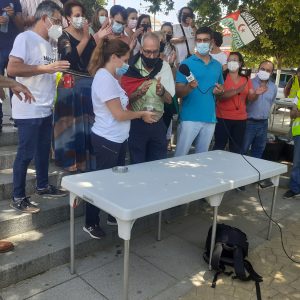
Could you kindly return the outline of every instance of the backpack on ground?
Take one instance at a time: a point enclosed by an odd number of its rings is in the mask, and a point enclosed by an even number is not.
[[[251,280],[255,281],[256,289],[257,299],[261,300],[261,295],[259,283],[263,281],[263,278],[255,272],[250,262],[245,259],[248,254],[248,249],[249,245],[247,239],[247,235],[237,228],[235,228],[225,224],[217,224],[215,246],[213,250],[211,264],[213,269],[217,271],[212,282],[212,288],[216,287],[217,276],[223,273],[229,276],[234,272],[225,272],[225,266],[227,265],[233,267],[236,275],[231,278],[235,279],[239,279],[243,281],[247,281]],[[205,251],[203,255],[204,260],[209,264],[209,259],[211,243],[211,239],[212,227],[210,227],[206,240]]]

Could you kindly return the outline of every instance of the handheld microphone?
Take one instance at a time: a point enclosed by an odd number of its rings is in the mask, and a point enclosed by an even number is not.
[[[186,78],[189,83],[195,80],[195,78],[193,74],[191,72],[189,68],[186,64],[180,64],[179,68],[179,72],[181,72]]]

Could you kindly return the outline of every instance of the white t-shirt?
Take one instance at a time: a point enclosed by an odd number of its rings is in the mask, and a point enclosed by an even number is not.
[[[221,53],[214,54],[210,53],[211,56],[216,60],[223,66],[223,65],[227,64],[227,55],[223,52],[219,52]]]
[[[195,36],[193,28],[190,26],[187,27],[183,26],[183,27],[185,34],[189,47],[190,54],[194,54],[195,48]],[[174,45],[176,49],[177,58],[177,62],[178,64],[182,62],[187,56],[188,55],[187,48],[185,40],[184,42]],[[184,36],[181,28],[180,24],[177,24],[173,25],[173,36],[174,38],[178,38]]]
[[[93,125],[92,130],[96,135],[103,137],[108,140],[118,143],[123,143],[127,139],[129,135],[130,125],[130,121],[124,121],[120,122],[115,119],[108,108],[105,102],[114,99],[119,98],[121,102],[122,107],[125,111],[128,104],[128,98],[125,92],[121,87],[119,83],[112,74],[105,69],[103,67],[97,71],[92,84],[92,98],[93,108],[95,116],[95,121]]]
[[[16,80],[26,86],[31,92],[35,98],[36,102],[28,103],[29,102],[20,101],[14,94],[12,98],[12,117],[15,119],[20,119],[41,118],[48,117],[52,112],[52,108],[56,90],[55,82],[56,74],[43,74],[29,77],[16,77]],[[23,60],[25,64],[32,65],[43,65],[51,63],[53,60],[53,51],[49,42],[36,33],[30,30],[29,30],[19,34],[16,38],[10,55],[19,58]]]

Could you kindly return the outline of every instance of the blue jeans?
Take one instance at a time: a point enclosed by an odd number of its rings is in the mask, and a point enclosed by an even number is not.
[[[293,163],[293,167],[291,172],[290,183],[290,190],[297,194],[300,193],[300,135],[296,136],[294,136],[294,148]]]
[[[49,159],[51,142],[52,126],[52,115],[44,118],[26,119],[17,119],[15,120],[18,130],[18,138],[19,140],[17,153],[13,168],[13,198],[20,198],[26,196],[25,191],[26,177],[28,166],[34,157],[35,163],[37,184],[37,188],[40,189],[47,187],[48,183],[48,177]]]
[[[93,148],[94,153],[96,157],[96,170],[102,170],[110,168],[117,166],[125,166],[125,160],[127,144],[127,141],[122,143],[118,143],[111,141],[99,136],[92,132],[91,136],[91,140]],[[100,222],[99,213],[100,209],[93,205],[87,202],[86,204],[85,223],[86,227],[97,225],[98,226]]]
[[[268,120],[258,120],[260,121],[247,120],[245,133],[244,136],[243,150],[246,155],[251,147],[251,149],[250,153],[252,157],[259,158],[261,158],[265,148],[267,140]]]
[[[178,127],[178,133],[177,144],[175,154],[176,157],[188,154],[189,151],[194,140],[195,140],[195,153],[199,153],[208,151],[214,132],[215,128],[215,123],[198,122],[190,121],[182,121]]]

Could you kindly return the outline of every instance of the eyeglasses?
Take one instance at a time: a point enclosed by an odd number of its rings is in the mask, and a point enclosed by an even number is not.
[[[208,43],[212,40],[208,38],[202,39],[198,39],[197,37],[196,42],[199,43]]]
[[[62,20],[57,18],[49,17],[48,18],[54,22],[52,23],[51,21],[52,24],[57,25],[61,25],[62,27]]]
[[[260,70],[265,71],[269,73],[272,73],[273,70],[270,70],[263,67],[260,67]]]
[[[159,55],[160,52],[159,49],[151,51],[152,50],[148,50],[142,49],[143,53],[147,56],[151,56],[151,55],[155,57]]]

